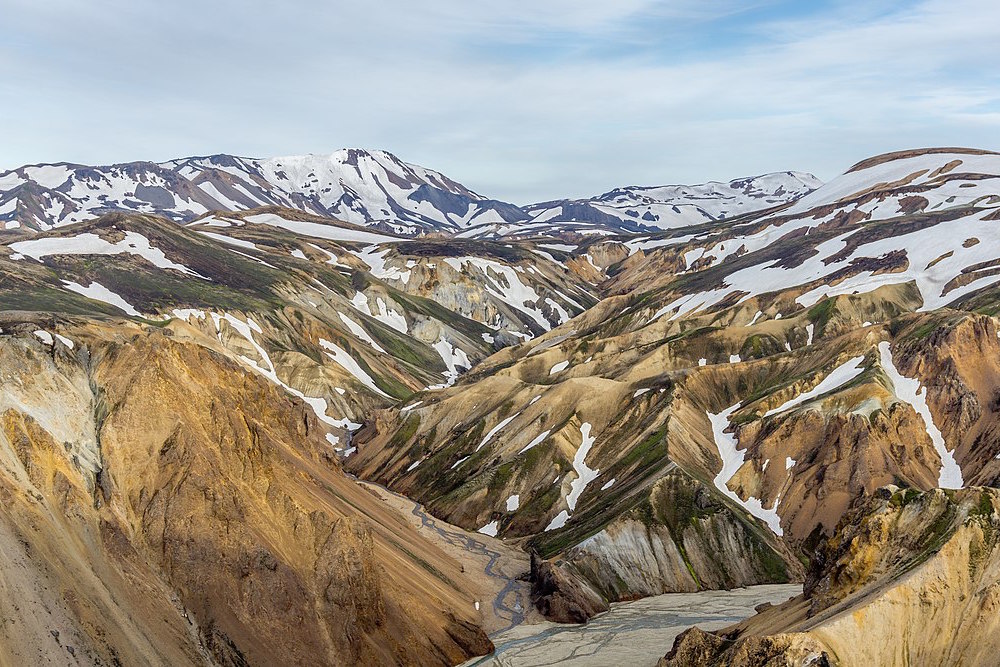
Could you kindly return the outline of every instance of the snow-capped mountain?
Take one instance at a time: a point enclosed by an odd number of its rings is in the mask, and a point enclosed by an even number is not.
[[[729,223],[651,234],[589,238],[576,247],[512,239],[508,243],[558,251],[565,266],[608,270],[598,284],[602,301],[571,321],[486,359],[448,393],[418,402],[406,418],[420,418],[415,430],[389,429],[346,463],[351,472],[405,492],[449,520],[503,537],[524,538],[544,556],[568,563],[567,576],[582,577],[609,601],[677,589],[674,581],[657,582],[655,572],[685,571],[684,555],[665,557],[663,566],[644,570],[648,555],[670,551],[646,522],[652,519],[676,531],[668,544],[685,543],[688,522],[676,520],[679,492],[678,469],[698,480],[712,480],[703,490],[756,520],[768,542],[752,552],[770,549],[795,572],[784,548],[808,548],[817,534],[830,532],[854,498],[888,483],[922,489],[994,484],[1000,474],[1000,411],[994,399],[1000,389],[1000,345],[995,314],[1000,311],[1000,247],[994,230],[1000,217],[1000,153],[952,148],[915,150],[868,159],[790,206],[746,215]],[[745,574],[761,567],[750,553],[726,555]],[[699,582],[710,578],[711,563],[695,559]],[[456,413],[471,438],[454,438]],[[615,515],[648,502],[643,514]],[[717,541],[747,545],[745,536]]]
[[[388,152],[345,148],[329,155],[307,155],[259,159],[222,155],[182,158],[161,163],[134,162],[105,166],[87,166],[67,163],[28,165],[0,174],[0,222],[7,229],[24,228],[41,231],[98,217],[113,210],[155,214],[186,222],[213,210],[236,212],[267,206],[279,206],[405,235],[434,232],[477,238],[533,235],[561,230],[580,233],[639,232],[692,225],[785,204],[817,188],[821,183],[809,174],[789,172],[691,186],[625,187],[585,200],[563,200],[521,207],[480,195],[444,174],[402,161]]]
[[[601,223],[631,231],[642,231],[649,228],[667,229],[688,226],[736,216],[785,204],[818,188],[823,183],[812,174],[787,171],[737,179],[727,183],[714,181],[698,185],[673,185],[646,187],[636,186],[617,188],[591,199],[543,203],[527,207],[533,222],[562,222],[575,221]]]
[[[154,213],[178,220],[190,220],[211,210],[234,211],[276,205],[359,224],[376,225],[401,234],[415,234],[421,231],[454,231],[471,224],[522,220],[528,215],[513,204],[487,199],[438,172],[402,162],[388,152],[345,149],[329,155],[313,155],[258,159],[221,155],[178,159],[162,163],[136,162],[100,167],[64,163],[26,166],[0,174],[0,220],[7,229],[22,227],[43,230],[89,219],[114,210]]]

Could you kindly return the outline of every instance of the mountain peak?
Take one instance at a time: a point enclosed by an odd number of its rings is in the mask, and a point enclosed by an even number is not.
[[[913,149],[890,152],[867,158],[857,163],[847,170],[847,174],[852,173],[890,162],[898,161],[916,157],[947,154],[973,156],[996,155],[1000,154],[990,150],[958,147],[928,147],[930,148]]]
[[[400,234],[414,235],[423,231],[456,231],[486,212],[493,219],[521,219],[527,216],[515,206],[487,199],[441,173],[402,161],[388,151],[347,148],[328,154],[294,155],[260,159],[224,154],[182,158],[159,163],[133,162],[106,166],[60,165],[31,165],[0,174],[0,221],[9,229],[25,228],[45,230],[122,210],[161,215],[177,221],[187,221],[214,210],[239,211],[266,206],[279,206],[362,225],[377,225]]]

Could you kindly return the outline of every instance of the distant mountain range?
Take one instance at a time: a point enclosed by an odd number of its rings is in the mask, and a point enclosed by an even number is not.
[[[211,211],[237,212],[267,206],[279,206],[409,236],[435,232],[466,237],[489,238],[531,234],[556,227],[580,233],[641,232],[693,225],[783,205],[822,185],[812,174],[785,172],[692,186],[623,187],[590,199],[552,201],[523,207],[483,196],[441,173],[404,162],[388,152],[345,149],[329,154],[258,159],[223,155],[183,158],[160,163],[140,161],[106,166],[89,166],[65,163],[28,165],[0,174],[0,221],[4,228],[42,231],[119,211],[156,214],[178,221],[190,221]]]

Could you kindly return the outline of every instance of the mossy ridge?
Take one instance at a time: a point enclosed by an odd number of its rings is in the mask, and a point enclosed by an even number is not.
[[[448,440],[445,444],[434,449],[437,438],[436,425],[422,439],[427,449],[434,452],[418,469],[417,479],[422,489],[426,489],[426,493],[422,496],[427,504],[433,503],[450,494],[468,481],[467,471],[477,465],[476,459],[481,459],[485,452],[472,451],[482,435],[483,421],[479,420],[457,437]],[[455,461],[466,458],[459,467],[455,468]]]

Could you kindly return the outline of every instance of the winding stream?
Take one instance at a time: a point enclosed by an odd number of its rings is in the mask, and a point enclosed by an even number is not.
[[[528,601],[526,593],[526,584],[518,579],[503,572],[500,565],[503,554],[491,548],[474,534],[451,526],[437,519],[426,512],[422,504],[395,492],[381,484],[359,479],[353,475],[348,475],[359,483],[380,489],[384,493],[394,497],[401,503],[412,504],[411,514],[420,520],[422,528],[433,531],[444,541],[474,557],[467,562],[487,560],[483,566],[483,571],[486,576],[497,581],[498,591],[492,602],[493,614],[505,624],[493,634],[503,633],[520,625],[525,618]]]
[[[498,632],[503,633],[521,624],[524,618],[525,603],[520,592],[517,588],[517,580],[506,576],[496,570],[496,565],[502,555],[498,552],[490,549],[482,542],[465,532],[442,528],[435,519],[426,513],[420,503],[414,502],[412,514],[421,519],[423,526],[436,531],[444,540],[471,553],[485,556],[490,559],[484,567],[484,573],[491,578],[503,580],[504,586],[491,603],[497,616],[509,621],[509,625]],[[507,602],[507,597],[513,597],[512,607]]]
[[[491,635],[497,651],[492,655],[472,660],[462,666],[535,667],[558,665],[572,667],[605,667],[615,665],[627,665],[631,667],[651,667],[671,649],[674,637],[694,624],[708,631],[725,627],[754,614],[754,607],[764,602],[779,603],[801,593],[801,585],[763,585],[728,591],[709,591],[694,593],[667,594],[626,603],[615,604],[610,611],[580,625],[561,625],[549,623],[522,625]]]
[[[468,661],[462,667],[545,667],[556,664],[569,667],[652,666],[669,651],[676,635],[695,624],[705,630],[720,629],[753,615],[755,607],[763,602],[780,603],[801,593],[801,585],[789,584],[764,585],[732,590],[667,594],[625,603],[614,604],[610,611],[580,625],[558,624],[548,622],[524,623],[528,603],[525,583],[505,574],[500,566],[504,555],[473,534],[451,526],[429,515],[421,504],[371,482],[361,482],[380,489],[394,497],[420,521],[422,528],[433,532],[443,541],[473,557],[465,562],[482,562],[484,575],[497,582],[492,607],[494,614],[504,624],[490,636],[496,648],[495,653]]]

